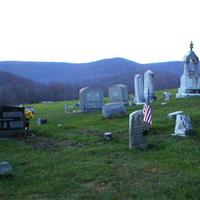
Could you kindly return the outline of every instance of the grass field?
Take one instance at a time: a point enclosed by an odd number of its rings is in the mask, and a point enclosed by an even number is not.
[[[4,200],[21,199],[62,199],[76,200],[83,199],[97,199],[118,200],[141,199],[200,199],[200,98],[180,99],[173,99],[168,102],[167,105],[161,106],[163,91],[157,92],[158,99],[152,103],[153,113],[153,127],[149,137],[149,147],[145,150],[128,150],[128,115],[126,117],[113,119],[103,119],[101,112],[87,113],[64,113],[64,106],[65,102],[57,102],[50,104],[35,104],[36,113],[31,122],[31,129],[36,133],[37,137],[31,137],[19,139],[9,139],[0,141],[0,161],[8,160],[13,167],[14,175],[6,178],[0,178],[0,199]],[[185,138],[179,138],[170,135],[174,133],[175,122],[167,119],[167,113],[182,110],[191,117],[194,133],[192,136]],[[37,127],[36,122],[38,117],[46,117],[49,123]],[[113,140],[109,142],[104,139],[103,132],[112,132],[113,136]],[[141,106],[134,105],[128,108],[128,113],[141,109]],[[66,103],[73,105],[75,102],[71,101]]]

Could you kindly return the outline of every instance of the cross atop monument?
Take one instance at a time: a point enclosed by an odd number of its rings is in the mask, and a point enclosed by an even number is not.
[[[193,42],[191,40],[190,46],[191,52],[193,48]]]

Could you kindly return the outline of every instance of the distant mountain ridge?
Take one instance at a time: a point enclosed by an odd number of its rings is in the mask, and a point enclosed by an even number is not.
[[[21,77],[30,79],[43,84],[47,84],[53,82],[62,82],[68,84],[78,84],[89,81],[97,79],[108,78],[112,79],[119,76],[126,76],[127,74],[131,74],[133,78],[136,73],[144,73],[147,69],[151,69],[155,73],[169,73],[180,76],[183,70],[183,64],[181,61],[177,61],[158,63],[140,64],[136,62],[122,58],[112,58],[110,59],[105,59],[93,62],[87,63],[78,63],[50,62],[36,62],[14,61],[2,61],[0,67],[1,65],[1,70],[9,72]]]
[[[154,73],[155,79],[154,85],[156,90],[163,89],[178,88],[180,77],[183,70],[183,62],[179,61],[167,62],[159,63],[141,64],[122,58],[114,58],[112,59],[106,59],[94,62],[80,64],[49,62],[32,62],[10,61],[6,61],[0,62],[0,84],[1,94],[0,103],[1,105],[38,102],[48,100],[55,101],[73,99],[78,99],[79,90],[83,87],[89,86],[103,89],[105,96],[108,96],[108,87],[115,84],[124,84],[128,86],[129,93],[134,93],[134,75],[138,73],[144,73],[147,69],[151,69]]]

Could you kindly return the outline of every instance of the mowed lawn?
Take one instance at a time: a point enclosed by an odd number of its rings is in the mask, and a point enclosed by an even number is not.
[[[64,113],[64,104],[72,105],[78,101],[62,102],[56,102],[49,104],[35,104],[36,113],[31,121],[31,128],[37,137],[0,140],[0,161],[8,160],[13,167],[14,175],[9,177],[0,178],[0,199],[4,200],[21,199],[67,199],[71,200],[88,199],[126,200],[133,199],[200,199],[200,98],[180,99],[174,98],[162,106],[162,96],[163,90],[156,93],[158,99],[152,103],[153,113],[153,127],[148,137],[149,141],[149,147],[145,150],[128,150],[128,114],[126,117],[113,119],[103,119],[101,112],[87,113]],[[170,135],[174,133],[175,122],[167,119],[167,113],[181,110],[191,117],[194,132],[192,136],[185,138],[177,137]],[[47,118],[48,123],[37,127],[36,122],[38,117],[42,117]],[[105,140],[103,136],[104,132],[112,132],[113,136],[113,140],[109,142]],[[129,114],[134,111],[142,108],[142,106],[133,105],[127,108]],[[75,108],[70,108],[71,112]]]

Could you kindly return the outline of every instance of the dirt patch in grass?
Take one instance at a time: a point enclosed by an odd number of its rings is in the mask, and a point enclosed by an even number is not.
[[[28,136],[23,139],[23,141],[24,143],[31,146],[33,149],[40,150],[63,150],[68,149],[79,148],[84,147],[84,145],[80,143],[71,142],[66,140],[57,140],[52,138],[39,136],[31,135]]]

